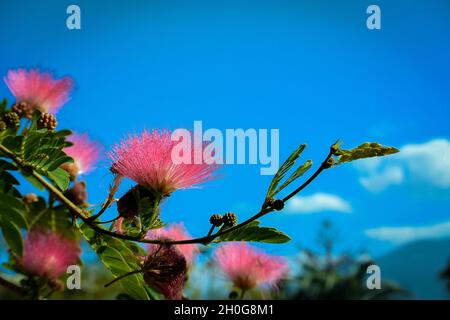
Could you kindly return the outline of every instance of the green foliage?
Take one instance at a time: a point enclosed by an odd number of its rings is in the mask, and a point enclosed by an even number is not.
[[[39,197],[37,201],[27,205],[27,215],[26,217],[29,223],[29,229],[34,228],[48,230],[62,234],[69,238],[79,238],[79,234],[73,224],[73,219],[68,209],[61,205],[56,206],[47,204],[43,197]]]
[[[242,227],[225,234],[219,237],[215,242],[236,241],[248,241],[268,243],[284,243],[290,241],[291,239],[289,236],[278,230],[274,228],[268,227],[259,227],[260,222],[256,220]]]
[[[24,130],[21,135],[17,135],[17,130],[3,130],[0,135],[0,143],[9,150],[22,162],[20,166],[10,162],[0,159],[0,224],[4,238],[14,253],[21,256],[23,248],[23,242],[21,229],[28,229],[30,220],[32,225],[45,225],[55,231],[69,233],[70,227],[68,219],[68,213],[66,209],[47,209],[44,201],[39,202],[45,209],[44,214],[39,215],[39,220],[34,215],[36,205],[25,206],[21,195],[16,186],[20,184],[10,172],[19,170],[22,175],[40,189],[44,188],[31,174],[32,169],[50,179],[60,190],[65,190],[69,184],[69,174],[58,167],[62,164],[73,160],[63,152],[63,148],[71,144],[64,140],[70,131],[51,132],[46,130],[37,130],[36,123],[38,115],[36,113],[29,127]],[[3,101],[0,105],[0,112],[6,112],[7,104]]]
[[[47,175],[49,179],[55,183],[59,189],[64,191],[68,189],[70,181],[70,176],[68,172],[63,169],[58,167],[52,171],[48,171],[46,175]]]
[[[42,189],[40,183],[35,180],[26,169],[26,165],[32,168],[37,172],[45,176],[55,183],[57,187],[63,191],[67,189],[70,181],[70,177],[68,173],[59,167],[64,163],[73,162],[72,158],[68,156],[64,153],[63,148],[70,146],[72,144],[64,139],[72,133],[67,130],[63,130],[56,132],[49,131],[46,129],[37,129],[36,123],[39,115],[36,113],[33,118],[30,127],[24,131],[23,135],[7,135],[1,142],[4,146],[10,150],[23,162],[25,169],[21,167],[21,173],[36,186]]]
[[[20,184],[19,183],[15,177],[9,172],[7,171],[15,171],[18,169],[13,164],[1,159],[0,160],[0,192],[5,194],[9,194],[13,195],[17,197],[20,197],[20,192],[14,187]]]
[[[312,164],[311,160],[306,161],[303,165],[299,166],[284,183],[280,187],[279,185],[286,175],[291,169],[295,164],[297,160],[306,147],[306,144],[301,144],[288,158],[280,167],[277,172],[274,176],[270,184],[268,189],[263,207],[267,205],[268,200],[276,195],[311,168]]]
[[[159,201],[156,199],[152,199],[148,197],[138,199],[138,216],[142,225],[142,231],[145,232],[153,228],[157,228],[161,227],[161,222],[159,219]]]
[[[27,228],[27,222],[24,216],[26,210],[23,202],[16,198],[10,195],[6,194],[0,194],[0,209],[2,214],[1,216],[6,220],[7,220],[21,228]]]
[[[275,192],[275,194],[279,193],[282,190],[295,180],[300,177],[307,171],[312,167],[312,162],[313,161],[309,160],[302,165],[297,168],[291,175]]]
[[[374,290],[369,290],[366,284],[367,272],[367,268],[375,262],[369,261],[362,262],[353,260],[348,257],[339,257],[333,262],[327,262],[323,264],[321,257],[315,255],[309,251],[309,258],[302,265],[302,274],[298,277],[297,282],[299,288],[294,297],[295,299],[306,300],[328,300],[332,299],[347,300],[357,300],[355,299],[367,300],[390,299],[398,297],[405,297],[408,293],[403,289],[394,283],[389,281],[383,281],[382,289]]]
[[[4,98],[0,103],[0,115],[4,115],[2,114],[5,113],[6,110],[8,105],[8,102],[6,98]]]
[[[10,163],[0,159],[0,225],[4,239],[11,249],[16,255],[21,256],[23,249],[23,240],[20,228],[27,228],[28,224],[25,217],[26,209],[23,203],[18,197],[21,197],[20,192],[15,188],[19,183],[9,171],[15,171],[16,167]]]
[[[18,226],[3,216],[2,216],[0,220],[0,224],[2,228],[2,232],[6,242],[13,252],[18,256],[22,256],[23,250],[23,241],[22,234]]]
[[[34,228],[49,230],[63,234],[70,238],[80,240],[80,234],[84,237],[108,270],[117,278],[127,275],[118,281],[125,291],[124,296],[140,300],[161,299],[162,295],[156,290],[145,283],[141,270],[147,254],[146,250],[136,243],[100,233],[96,227],[86,225],[75,218],[69,208],[64,205],[65,199],[52,187],[46,186],[51,191],[48,201],[41,197],[36,200],[28,197],[25,202],[17,187],[19,183],[11,172],[18,172],[39,189],[44,189],[40,175],[46,178],[59,190],[64,191],[68,189],[70,181],[69,173],[62,169],[60,165],[74,161],[62,150],[72,144],[65,139],[72,133],[66,130],[56,132],[38,128],[37,123],[41,113],[36,110],[29,124],[18,134],[20,127],[6,126],[6,118],[0,131],[1,157],[9,158],[8,162],[0,158],[0,225],[3,236],[14,256],[21,256],[23,252],[23,242],[22,231]],[[147,230],[164,226],[160,218],[159,206],[161,199],[140,185],[132,189],[131,205],[134,217],[125,219],[122,226],[127,235],[137,237],[145,234]],[[285,161],[271,180],[262,209],[267,208],[275,196],[281,192],[312,167],[310,159],[294,169],[295,164],[307,145],[301,144]],[[268,243],[284,243],[291,240],[289,236],[273,227],[261,227],[259,221],[255,220],[218,237],[213,243],[232,241],[248,241]],[[377,143],[365,143],[352,150],[341,150],[338,143],[332,147],[333,154],[338,156],[338,163],[348,162],[362,158],[381,156],[398,152],[395,148],[382,146]],[[0,117],[9,112],[7,100],[3,100],[0,104]],[[326,274],[326,283],[341,279],[335,274]],[[324,270],[320,270],[320,276],[314,275],[313,280],[321,279]],[[14,258],[9,264],[14,267]],[[226,225],[221,231],[231,227]]]
[[[338,160],[337,164],[348,162],[364,158],[376,157],[389,155],[394,154],[399,152],[399,150],[393,147],[383,146],[376,142],[366,142],[351,150],[337,149],[335,154],[338,156]]]
[[[318,233],[318,243],[323,250],[323,255],[308,250],[304,250],[300,262],[302,271],[298,276],[290,281],[288,285],[296,287],[295,293],[293,298],[303,300],[356,299],[370,300],[375,299],[388,299],[407,294],[406,292],[395,284],[389,281],[383,280],[383,284],[381,289],[373,290],[368,290],[366,281],[368,276],[367,268],[375,262],[365,259],[355,259],[348,255],[336,255],[334,252],[334,244],[337,232],[330,221],[323,221],[322,225]]]
[[[96,232],[84,224],[79,226],[79,230],[91,246],[107,269],[116,277],[123,275],[129,272],[141,269],[141,260],[146,254],[145,250],[138,245],[132,242],[106,236]],[[126,277],[119,281],[125,291],[131,298],[140,300],[161,299],[161,295],[152,288],[146,284],[141,273],[137,273]]]

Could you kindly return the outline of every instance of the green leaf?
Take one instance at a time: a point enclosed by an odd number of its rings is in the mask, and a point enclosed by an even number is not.
[[[0,114],[4,113],[6,111],[8,104],[8,102],[6,98],[4,98],[0,103]]]
[[[159,215],[158,206],[154,204],[154,200],[151,199],[147,197],[137,199],[138,203],[138,214],[141,220],[142,226],[144,230],[148,230],[155,227],[154,225],[157,220]]]
[[[50,179],[59,188],[63,191],[67,189],[70,179],[69,174],[59,167],[64,163],[73,162],[72,158],[66,155],[63,149],[71,144],[65,140],[66,136],[71,132],[66,130],[56,132],[52,132],[45,129],[37,129],[36,125],[37,115],[34,115],[31,127],[22,138],[19,142],[15,141],[15,144],[19,143],[19,147],[15,147],[15,154],[23,160],[24,164],[30,166],[39,173]],[[35,179],[30,179],[33,184],[40,185],[33,180]],[[11,140],[10,144],[13,144]]]
[[[256,220],[238,229],[234,230],[219,237],[215,242],[234,241],[250,241],[268,243],[284,243],[290,241],[291,239],[289,236],[275,228],[269,227],[259,227],[260,222]]]
[[[55,131],[55,136],[60,137],[66,137],[72,135],[72,131],[71,130],[63,129],[61,130],[60,130],[56,132]]]
[[[299,157],[306,147],[306,145],[305,144],[301,144],[288,158],[280,167],[277,172],[274,176],[268,189],[267,196],[266,194],[266,199],[271,198],[275,195],[283,189],[281,188],[276,189],[279,184],[284,178],[286,174],[294,165],[296,161]]]
[[[68,188],[70,181],[70,174],[66,171],[63,169],[58,167],[58,168],[52,171],[48,172],[47,176],[48,174],[49,179],[53,181],[58,187],[60,189],[64,191]]]
[[[80,225],[79,230],[97,254],[102,262],[116,278],[124,274],[141,268],[141,256],[147,255],[144,249],[129,241],[108,237],[94,231],[85,225]],[[134,299],[140,300],[161,299],[161,295],[155,290],[146,284],[142,274],[138,273],[124,278],[119,281],[126,293]]]
[[[16,197],[21,197],[20,193],[15,186],[17,186],[20,184],[18,180],[9,172],[7,171],[16,171],[17,169],[15,165],[2,159],[0,159],[0,193],[2,193],[10,195]]]
[[[29,222],[29,229],[38,227],[40,229],[50,230],[53,232],[58,232],[63,234],[69,238],[75,239],[79,238],[79,234],[71,221],[73,217],[67,208],[62,205],[50,208],[47,205],[46,201],[41,197],[39,197],[37,202],[34,202],[27,205],[28,208],[27,213],[27,219]]]
[[[2,218],[0,221],[4,238],[6,242],[11,249],[16,255],[21,256],[22,256],[23,250],[23,241],[22,234],[18,226],[6,219]]]
[[[286,181],[275,191],[275,194],[279,193],[282,190],[295,180],[300,177],[307,171],[312,167],[312,162],[311,160],[307,160],[302,166],[298,167]]]
[[[69,163],[73,163],[73,159],[71,157],[62,155],[60,158],[54,160],[48,167],[49,172],[50,171],[53,171],[60,167],[62,164]]]
[[[27,222],[24,216],[26,209],[23,202],[11,195],[5,194],[0,193],[0,215],[3,219],[11,222],[18,226],[23,228],[27,228]]]
[[[351,150],[338,149],[336,153],[338,160],[337,164],[348,162],[364,158],[376,157],[389,155],[394,154],[399,152],[399,150],[393,147],[383,146],[376,142],[366,142]]]
[[[22,136],[8,135],[1,141],[3,145],[11,151],[16,153],[21,151],[20,150],[23,138]]]

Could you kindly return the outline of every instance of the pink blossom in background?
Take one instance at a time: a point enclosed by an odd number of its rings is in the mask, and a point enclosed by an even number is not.
[[[74,133],[66,139],[74,144],[72,146],[64,148],[64,152],[68,155],[73,158],[77,170],[77,174],[85,174],[91,171],[100,158],[100,152],[102,151],[102,147],[97,143],[89,140],[87,134],[82,134],[84,135]]]
[[[120,234],[124,234],[124,231],[122,227],[124,219],[123,217],[119,217],[113,224],[113,227],[116,233]]]
[[[155,245],[150,247],[148,256],[144,262],[144,279],[146,283],[156,288],[164,295],[165,299],[172,300],[181,300],[183,297],[183,292],[186,276],[187,266],[185,257],[176,247],[169,245]]]
[[[4,78],[5,83],[18,102],[25,102],[42,111],[55,114],[70,98],[70,93],[73,87],[73,79],[66,77],[59,79],[54,79],[50,73],[46,72],[41,72],[37,69],[32,69],[28,70],[24,69],[18,69],[16,70],[10,70]]]
[[[178,189],[183,189],[192,187],[212,179],[212,174],[217,170],[219,166],[214,164],[209,164],[205,161],[199,164],[195,164],[193,160],[189,164],[181,163],[177,164],[172,161],[172,151],[179,142],[171,141],[171,131],[160,131],[154,130],[150,132],[145,131],[139,136],[131,136],[120,144],[114,147],[113,151],[109,155],[113,162],[112,170],[135,181],[139,184],[160,195],[165,196]],[[191,155],[193,159],[194,151],[192,145]]]
[[[177,241],[178,240],[183,240],[192,239],[185,229],[182,223],[178,224],[174,224],[170,226],[157,229],[153,229],[148,231],[146,237],[148,239],[165,239]],[[174,245],[184,256],[188,267],[192,266],[194,260],[196,256],[199,252],[198,244],[184,244],[182,245]],[[159,245],[149,244],[149,251],[153,251],[155,247],[159,247]]]
[[[45,277],[52,279],[57,278],[66,272],[67,267],[77,263],[80,253],[80,249],[77,243],[60,235],[55,233],[36,231],[30,231],[27,236],[24,242],[24,247],[23,256],[21,259],[21,266],[29,273]]]
[[[258,249],[249,245],[244,242],[239,243],[231,243],[223,245],[216,250],[215,255],[215,261],[224,274],[232,281],[235,286],[243,290],[251,289],[263,285],[275,286],[279,280],[286,276],[288,269],[287,261],[283,258],[266,254]]]

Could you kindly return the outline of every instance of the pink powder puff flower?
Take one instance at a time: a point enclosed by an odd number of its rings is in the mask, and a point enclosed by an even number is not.
[[[10,70],[4,78],[6,84],[16,99],[18,103],[24,102],[30,104],[31,108],[38,109],[43,112],[47,112],[55,114],[69,99],[69,94],[73,87],[73,79],[66,77],[59,79],[54,79],[50,73],[46,72],[41,72],[37,69],[31,69],[27,71],[26,69],[18,69],[16,70]]]
[[[288,270],[288,266],[286,260],[281,257],[273,256],[269,255],[243,242],[241,243],[232,243],[223,245],[216,250],[215,255],[215,261],[225,275],[232,281],[234,285],[242,290],[248,290],[263,285],[275,286],[279,280],[287,274]]]
[[[173,246],[169,245],[156,245],[149,248],[149,254],[145,260],[143,265],[144,273],[144,281],[148,284],[158,289],[164,296],[167,300],[181,300],[183,297],[183,292],[186,276],[187,267],[186,260],[182,253]]]
[[[164,239],[176,241],[181,240],[187,240],[192,238],[185,229],[182,223],[178,224],[174,224],[170,226],[157,229],[153,229],[148,231],[146,237],[148,239]],[[174,246],[184,255],[188,267],[192,266],[194,260],[196,256],[199,252],[198,244],[183,244]],[[154,250],[154,246],[160,246],[158,245],[151,244],[148,246],[150,251]]]
[[[171,140],[171,131],[160,131],[154,130],[150,132],[145,131],[139,136],[131,136],[120,144],[114,147],[113,151],[109,155],[113,162],[112,171],[135,181],[140,185],[161,196],[166,196],[178,189],[184,189],[192,187],[212,179],[212,174],[217,170],[219,166],[215,164],[209,164],[206,158],[202,163],[198,164],[193,162],[194,152],[194,148],[191,144],[191,155],[192,161],[189,163],[175,163],[172,159],[172,152],[179,142]]]
[[[69,156],[73,158],[74,162],[73,164],[71,163],[63,165],[63,168],[70,172],[75,177],[79,175],[87,173],[94,169],[94,166],[99,159],[101,150],[102,150],[101,146],[97,143],[89,140],[87,134],[73,134],[66,139],[74,144],[69,147],[64,148],[64,152]]]
[[[51,279],[56,279],[64,273],[69,265],[76,264],[81,250],[75,241],[65,238],[59,234],[40,231],[30,231],[27,236],[24,242],[24,247],[23,256],[20,261],[21,265],[26,272]]]

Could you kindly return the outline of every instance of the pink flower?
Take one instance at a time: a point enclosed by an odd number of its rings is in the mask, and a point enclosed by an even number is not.
[[[75,171],[72,172],[75,176],[87,173],[91,171],[96,163],[99,159],[101,150],[102,150],[101,146],[97,143],[89,140],[87,134],[79,135],[81,134],[74,134],[70,136],[66,139],[74,144],[69,147],[64,148],[64,152],[69,156],[73,158],[75,167],[71,169]]]
[[[53,233],[37,231],[30,231],[25,239],[24,246],[23,256],[21,259],[21,266],[29,273],[53,279],[57,278],[67,271],[66,270],[69,265],[76,264],[79,257],[80,251],[77,243],[60,235]]]
[[[65,77],[61,79],[54,79],[50,73],[46,72],[41,72],[37,69],[31,69],[29,70],[21,69],[10,70],[4,78],[6,84],[18,102],[25,102],[30,104],[33,108],[37,108],[43,112],[56,113],[62,105],[68,101],[70,92],[73,86],[73,81],[70,77]]]
[[[192,239],[185,229],[182,223],[176,224],[170,226],[157,229],[153,229],[148,231],[146,237],[148,239],[164,239],[177,241],[178,240],[183,240]],[[198,244],[183,244],[174,246],[184,255],[188,267],[192,266],[194,260],[196,256],[199,252]],[[149,250],[153,251],[155,246],[159,246],[160,245],[149,244]]]
[[[186,260],[182,253],[173,246],[167,245],[156,245],[150,248],[148,257],[145,259],[143,269],[145,270],[144,275],[144,281],[148,284],[158,289],[164,296],[167,300],[181,300],[183,297],[183,291],[186,275]]]
[[[244,242],[240,243],[232,243],[223,245],[216,250],[215,255],[215,261],[223,272],[233,283],[237,287],[243,290],[249,290],[261,285],[275,286],[280,279],[288,273],[288,266],[286,260],[281,257],[272,256],[260,251]]]
[[[218,165],[213,164],[209,164],[205,161],[196,165],[192,159],[191,163],[174,163],[172,159],[172,152],[179,142],[171,141],[171,131],[160,131],[154,130],[151,132],[145,131],[139,136],[132,136],[115,147],[110,154],[110,158],[114,161],[111,171],[127,177],[150,190],[162,196],[166,196],[175,190],[189,188],[207,181],[213,178],[211,174],[218,169]],[[194,151],[192,145],[191,155],[193,160]]]

